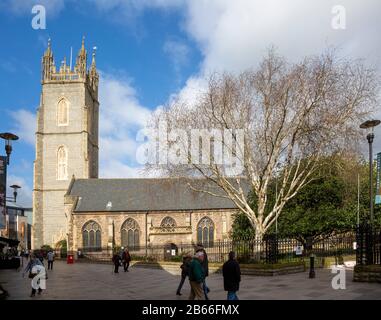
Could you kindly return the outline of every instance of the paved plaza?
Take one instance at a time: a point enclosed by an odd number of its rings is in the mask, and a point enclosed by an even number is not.
[[[74,300],[81,299],[122,299],[126,300],[145,299],[186,300],[190,289],[188,281],[184,285],[181,296],[175,296],[176,290],[180,277],[164,270],[135,267],[131,267],[130,272],[116,274],[112,274],[113,265],[78,263],[69,265],[62,261],[55,261],[54,270],[48,272],[47,288],[41,295],[34,298],[29,297],[31,280],[26,277],[22,279],[22,272],[14,270],[0,270],[0,283],[10,294],[9,299],[33,299],[37,300],[52,299]],[[271,277],[243,276],[239,293],[239,299],[359,299],[381,299],[381,284],[358,283],[352,282],[352,270],[346,270],[346,290],[334,290],[330,284],[334,276],[329,269],[316,269],[316,279],[308,279],[308,272]],[[222,274],[212,274],[206,279],[211,290],[210,295],[210,300],[226,299],[226,294],[223,290]]]

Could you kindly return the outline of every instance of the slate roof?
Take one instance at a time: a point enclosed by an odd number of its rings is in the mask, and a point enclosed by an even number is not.
[[[188,183],[197,188],[202,188],[218,194],[223,194],[223,191],[214,184],[204,179],[170,178],[149,178],[145,179],[75,179],[70,187],[67,195],[78,196],[79,198],[74,212],[103,212],[107,211],[114,212],[143,211],[158,211],[216,209],[235,209],[237,208],[231,200],[225,198],[217,197],[201,192],[194,191],[189,187]]]

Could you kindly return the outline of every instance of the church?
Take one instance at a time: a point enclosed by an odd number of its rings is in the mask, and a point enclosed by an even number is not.
[[[68,251],[78,252],[78,250],[97,251],[115,246],[121,246],[130,248],[198,243],[211,244],[215,241],[227,239],[232,226],[234,215],[238,210],[234,203],[228,199],[214,196],[190,188],[190,182],[218,191],[215,186],[203,179],[175,178],[105,179],[98,179],[99,137],[98,129],[100,104],[98,98],[99,75],[97,70],[95,52],[88,67],[86,47],[83,40],[73,68],[64,59],[59,67],[56,67],[50,41],[42,59],[42,89],[39,108],[37,112],[36,153],[34,165],[32,248],[36,249],[44,245],[55,247],[63,240],[67,241]]]

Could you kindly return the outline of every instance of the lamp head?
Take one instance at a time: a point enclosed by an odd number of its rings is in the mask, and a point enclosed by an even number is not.
[[[0,138],[4,139],[6,144],[5,145],[5,149],[7,156],[7,164],[9,164],[9,161],[10,155],[12,151],[12,147],[11,142],[14,141],[18,140],[19,138],[17,135],[7,132],[3,133],[0,133]]]
[[[367,129],[372,128],[380,124],[381,122],[380,120],[376,120],[374,119],[372,120],[368,120],[361,124],[360,127],[362,129]]]

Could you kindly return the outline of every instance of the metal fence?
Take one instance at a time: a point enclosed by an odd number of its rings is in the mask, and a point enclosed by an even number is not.
[[[311,254],[313,254],[318,257],[335,257],[343,255],[356,255],[356,249],[354,245],[357,236],[353,235],[331,237],[326,239],[311,241],[304,244],[300,241],[291,238],[287,239],[278,239],[273,235],[267,235],[262,241],[254,240],[231,240],[215,241],[204,247],[210,262],[220,263],[226,261],[230,251],[234,251],[239,262],[244,263],[281,263],[286,262],[301,261]],[[163,246],[141,246],[128,249],[133,260],[160,261],[181,261],[183,256],[187,254],[193,254],[196,248],[196,244],[172,244]],[[110,262],[115,249],[108,247],[101,248],[79,248],[76,253],[79,259],[83,261],[98,261]],[[116,250],[121,252],[120,247]]]
[[[357,228],[356,237],[357,248],[356,257],[356,263],[360,265],[364,265],[381,264],[381,231],[378,229],[372,228],[372,226],[368,224],[363,224],[365,225],[361,225]]]

